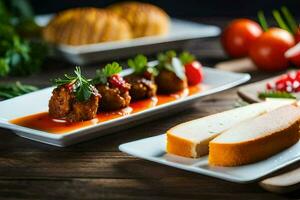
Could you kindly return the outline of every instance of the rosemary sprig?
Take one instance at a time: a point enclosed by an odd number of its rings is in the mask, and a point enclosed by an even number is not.
[[[22,84],[18,81],[15,83],[4,83],[0,84],[0,98],[5,99],[7,99],[22,95],[28,93],[38,90],[38,88],[34,86],[30,85],[26,85]]]
[[[77,100],[80,101],[85,101],[89,100],[92,94],[96,94],[97,92],[93,85],[92,86],[91,81],[92,80],[88,79],[82,75],[80,67],[76,67],[74,71],[74,75],[71,75],[65,74],[63,78],[59,78],[54,80],[55,85],[59,86],[66,85],[73,90],[71,91],[74,92]]]

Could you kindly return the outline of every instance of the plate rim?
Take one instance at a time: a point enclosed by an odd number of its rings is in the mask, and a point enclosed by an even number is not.
[[[158,110],[162,109],[166,107],[172,106],[179,103],[183,103],[212,94],[229,89],[246,82],[251,78],[250,74],[246,73],[242,73],[230,72],[222,70],[206,67],[202,67],[206,71],[219,72],[236,76],[240,76],[240,78],[234,81],[224,85],[211,89],[206,90],[208,91],[201,92],[195,95],[190,96],[183,98],[178,101],[173,101],[166,104],[160,105],[137,113],[133,113],[124,117],[113,119],[106,122],[101,123],[89,126],[74,130],[69,132],[56,134],[54,133],[49,133],[45,131],[38,130],[25,127],[10,123],[9,124],[9,120],[5,121],[0,119],[0,127],[1,127],[15,131],[23,132],[42,137],[58,140],[62,140],[72,135],[80,133],[104,126],[108,126],[112,124],[117,123],[120,121],[127,120],[144,114],[148,112],[154,112]],[[55,87],[51,86],[37,91],[16,97],[11,99],[5,100],[0,102],[0,106],[4,102],[6,103],[12,100],[19,99],[23,98],[25,96],[30,95],[54,88]],[[127,73],[131,70],[125,69],[123,73]]]
[[[124,143],[119,145],[119,147],[118,147],[120,151],[138,158],[154,162],[163,165],[186,171],[191,172],[224,180],[236,183],[243,183],[241,184],[251,183],[261,179],[266,176],[276,171],[294,163],[300,160],[300,156],[298,156],[288,160],[288,161],[279,165],[275,167],[270,170],[266,171],[263,175],[254,177],[255,178],[248,178],[250,179],[230,175],[228,174],[217,172],[200,168],[191,167],[191,168],[183,165],[174,163],[172,162],[160,160],[150,156],[144,156],[131,150],[126,147],[131,145],[131,143],[140,142],[144,140],[157,138],[162,137],[166,138],[166,134],[164,133],[165,134],[160,134],[158,135],[140,139],[133,141]],[[284,151],[288,149],[286,149],[278,153],[280,153]],[[276,156],[278,154],[276,154],[272,156]],[[166,150],[164,153],[167,154]],[[300,140],[297,142],[300,143]],[[294,144],[295,145],[298,143]]]

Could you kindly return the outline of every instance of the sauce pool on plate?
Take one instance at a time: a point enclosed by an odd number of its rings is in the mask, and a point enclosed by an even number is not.
[[[60,134],[69,132],[74,130],[93,125],[108,121],[113,119],[140,112],[147,109],[183,98],[200,92],[201,90],[201,86],[192,86],[180,92],[169,95],[158,95],[149,99],[141,100],[134,102],[130,103],[130,106],[121,110],[110,112],[101,112],[97,114],[97,117],[91,120],[79,122],[73,122],[71,123],[65,120],[51,118],[47,112],[43,112],[23,117],[12,120],[9,122],[17,125],[34,129],[44,131],[55,134]]]

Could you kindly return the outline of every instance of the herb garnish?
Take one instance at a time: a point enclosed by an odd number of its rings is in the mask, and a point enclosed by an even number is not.
[[[264,91],[266,92],[262,92],[258,94],[258,97],[262,99],[269,98],[281,98],[296,99],[296,97],[292,94],[287,92],[279,91]]]
[[[158,54],[157,58],[159,62],[157,66],[158,71],[165,69],[167,70],[175,73],[177,77],[181,79],[181,80],[185,80],[186,78],[184,68],[180,59],[176,57],[176,52],[174,51],[167,51],[167,52],[163,54],[163,53]]]
[[[129,59],[128,62],[128,66],[133,69],[134,72],[133,73],[137,75],[142,75],[146,72],[148,72],[153,75],[156,76],[158,73],[156,69],[148,66],[148,61],[146,56],[139,54],[133,59]]]
[[[97,95],[98,95],[98,93],[94,86],[91,84],[91,80],[89,79],[88,79],[82,75],[80,67],[76,67],[76,68],[74,71],[74,75],[70,76],[72,75],[65,74],[64,77],[65,78],[59,78],[54,80],[54,82],[57,86],[61,86],[65,85],[72,89],[72,92],[74,92],[77,100],[80,101],[85,101],[89,100],[92,94]]]
[[[27,1],[23,0],[16,0],[6,1],[5,5],[3,0],[0,0],[0,69],[0,77],[10,75],[29,75],[38,71],[45,58],[47,51],[46,45],[44,43],[30,40],[24,38],[23,36],[31,36],[36,35],[40,28],[35,24],[34,19],[31,8]],[[9,10],[6,5],[11,5]]]
[[[38,88],[34,86],[30,85],[26,85],[22,84],[18,81],[15,83],[4,83],[0,84],[0,98],[7,99],[22,95],[28,93],[38,90]]]
[[[182,52],[179,56],[179,58],[183,65],[184,65],[196,60],[195,56],[190,53],[186,51]]]
[[[92,81],[93,84],[106,84],[108,80],[108,78],[112,76],[113,75],[120,73],[122,71],[122,67],[116,62],[112,62],[110,65],[110,63],[108,64],[103,68],[99,70],[99,68],[96,72],[96,76]]]

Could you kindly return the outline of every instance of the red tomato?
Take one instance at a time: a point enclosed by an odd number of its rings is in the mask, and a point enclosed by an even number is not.
[[[297,30],[297,31],[294,36],[295,38],[296,43],[299,43],[300,41],[300,26]]]
[[[201,63],[197,61],[193,61],[193,62],[185,64],[185,71],[187,78],[189,86],[190,85],[195,85],[201,83],[203,80],[203,76],[202,67]]]
[[[289,63],[287,58],[285,58],[284,53],[290,48],[295,45],[295,41],[293,36],[285,30],[278,28],[271,28],[265,32],[258,38],[254,41],[250,48],[249,55],[258,68],[263,70],[270,71],[275,71],[282,70],[287,68]]]
[[[285,57],[295,65],[299,67],[300,67],[300,42],[285,52]]]
[[[253,41],[263,33],[262,29],[259,24],[251,20],[247,19],[238,19],[233,21],[225,28],[225,29],[221,37],[221,41],[224,49],[226,51],[229,56],[236,57],[242,57],[247,56],[249,51],[250,45]]]

